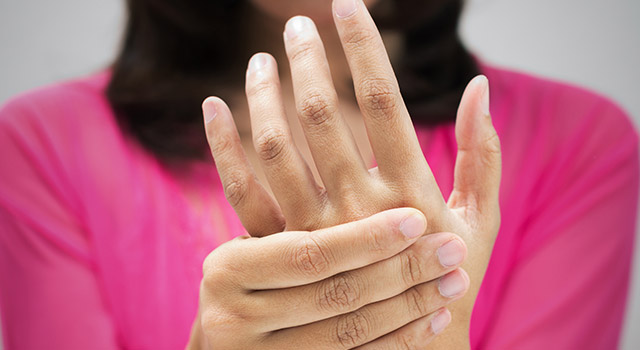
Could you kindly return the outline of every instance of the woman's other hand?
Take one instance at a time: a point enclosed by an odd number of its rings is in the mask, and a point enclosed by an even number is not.
[[[451,319],[445,305],[463,296],[469,285],[468,275],[459,267],[466,255],[466,247],[462,239],[450,232],[422,236],[428,225],[425,217],[416,209],[402,208],[383,212],[362,220],[310,232],[289,231],[261,238],[243,236],[222,245],[208,256],[204,264],[204,277],[201,285],[199,311],[188,349],[333,349],[370,348],[381,349],[412,348],[429,343],[434,336],[445,328]]]
[[[471,249],[464,267],[471,277],[472,284],[468,295],[452,309],[457,332],[449,346],[468,347],[468,328],[474,302],[486,269],[499,227],[500,215],[498,198],[501,170],[501,156],[499,140],[490,118],[488,81],[484,76],[477,77],[470,83],[463,95],[456,122],[456,136],[458,147],[453,192],[445,202],[423,154],[380,35],[364,4],[359,0],[334,0],[334,18],[353,77],[357,99],[378,166],[368,170],[340,113],[337,96],[321,40],[313,22],[305,17],[295,17],[288,22],[285,31],[285,44],[290,63],[298,115],[324,187],[319,186],[293,143],[284,111],[276,62],[269,54],[258,54],[252,58],[247,73],[246,91],[248,99],[255,147],[274,195],[275,201],[258,182],[243,150],[228,107],[217,98],[210,98],[203,104],[208,139],[227,196],[250,235],[262,236],[283,230],[314,230],[356,220],[391,208],[412,207],[421,210],[429,221],[429,229],[424,233],[454,232],[462,237]]]

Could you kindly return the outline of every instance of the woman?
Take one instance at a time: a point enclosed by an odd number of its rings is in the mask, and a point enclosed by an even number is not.
[[[615,348],[621,325],[629,276],[638,187],[637,136],[624,114],[609,102],[582,90],[482,65],[466,53],[454,34],[461,2],[441,0],[427,2],[334,0],[333,5],[316,1],[211,1],[193,2],[132,0],[123,51],[110,71],[18,97],[0,111],[0,138],[5,155],[0,172],[1,302],[5,342],[7,349],[48,348],[300,348],[435,348],[537,349],[541,347],[594,349]],[[203,156],[202,123],[194,109],[211,91],[220,92],[234,109],[234,117],[221,99],[209,98],[203,105],[206,132],[217,170]],[[383,45],[365,5],[379,17],[403,93],[403,101]],[[274,53],[253,55],[246,76],[247,108],[237,74],[246,53],[263,50]],[[286,23],[283,53],[278,36],[284,21],[300,13]],[[290,64],[290,74],[281,68],[279,81],[275,63]]]

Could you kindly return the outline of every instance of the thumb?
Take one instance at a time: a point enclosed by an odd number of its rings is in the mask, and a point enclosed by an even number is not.
[[[481,74],[471,81],[464,92],[458,111],[455,129],[458,150],[454,175],[454,188],[449,200],[448,205],[453,208],[463,207],[484,215],[499,214],[499,190],[501,175],[501,151],[499,138],[491,120],[489,109],[489,88],[488,79]]]

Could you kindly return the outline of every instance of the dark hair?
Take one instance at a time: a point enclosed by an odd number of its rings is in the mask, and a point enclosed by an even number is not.
[[[252,48],[244,46],[246,35],[241,29],[251,8],[247,0],[127,0],[128,18],[122,48],[112,68],[112,75],[106,93],[121,127],[161,160],[174,161],[202,158],[206,153],[206,145],[201,118],[200,104],[203,99],[214,92],[223,98],[241,83],[244,70]],[[380,6],[385,8],[378,16],[374,8],[372,12],[380,28],[399,31],[404,39],[404,51],[394,66],[405,101],[415,123],[434,125],[455,120],[457,105],[467,82],[479,72],[475,61],[463,46],[457,34],[457,28],[463,0],[382,0]]]

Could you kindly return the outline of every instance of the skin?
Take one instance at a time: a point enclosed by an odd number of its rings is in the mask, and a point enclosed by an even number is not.
[[[446,233],[423,236],[427,219],[418,211],[407,207],[383,212],[362,220],[310,232],[289,231],[261,238],[244,236],[224,244],[208,256],[204,264],[204,277],[201,285],[199,314],[193,328],[189,349],[363,349],[382,348],[395,349],[403,345],[413,348],[419,344],[426,344],[450,321],[450,313],[443,307],[462,296],[468,287],[468,275],[459,267],[467,250],[462,240],[454,234]],[[438,249],[448,243],[461,249],[456,264],[442,264]],[[463,281],[463,288],[457,291],[450,289],[452,279]]]
[[[326,54],[317,26],[307,17],[296,17],[287,23],[284,40],[290,67],[295,109],[300,126],[298,136],[305,136],[311,154],[306,156],[295,147],[296,133],[287,116],[287,99],[272,55],[258,54],[250,61],[245,84],[256,159],[248,155],[226,104],[218,98],[208,98],[203,105],[207,135],[226,194],[252,238],[243,238],[218,248],[206,259],[199,314],[193,328],[191,348],[207,348],[208,344],[223,348],[355,348],[360,346],[387,349],[428,348],[469,348],[469,319],[491,252],[500,223],[498,199],[501,167],[500,146],[488,112],[488,81],[482,76],[473,80],[463,94],[456,123],[458,147],[453,193],[445,202],[420,148],[382,40],[364,4],[356,0],[356,12],[344,11],[345,0],[334,0],[333,19],[354,83],[360,114],[344,115],[339,93],[334,88]],[[396,225],[389,208],[416,207],[430,224],[422,228],[422,237],[401,249],[372,236]],[[446,241],[431,242],[439,236],[461,241],[467,257],[461,268],[451,271],[429,258]],[[378,166],[369,170],[358,146],[362,141],[354,138],[348,120],[361,119]],[[370,298],[341,298],[346,306],[328,308],[334,313],[322,313],[317,290],[330,289],[320,295],[365,295]],[[456,276],[465,290],[443,302],[440,276]],[[431,319],[449,313],[441,308],[447,304],[454,322],[435,339]],[[301,250],[319,259],[301,280],[295,273]],[[401,283],[368,284],[362,281],[391,281],[409,271],[435,271],[439,271]],[[358,243],[356,224],[365,226],[369,241],[376,249]],[[331,282],[336,273],[362,276],[343,283]],[[414,293],[415,301],[383,306],[393,300],[407,300],[407,293]],[[270,187],[265,188],[254,169],[259,168]],[[272,11],[282,11],[283,1],[274,1]],[[309,163],[314,162],[321,184],[315,178]],[[266,6],[267,2],[255,0],[257,6]],[[292,235],[303,242],[290,243]],[[338,260],[347,250],[349,259]],[[461,296],[467,294],[454,304],[447,303]],[[407,261],[393,265],[392,260]],[[262,278],[266,283],[255,285]]]

